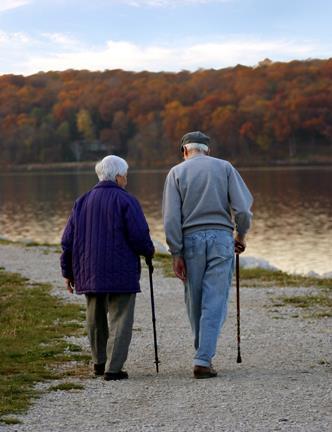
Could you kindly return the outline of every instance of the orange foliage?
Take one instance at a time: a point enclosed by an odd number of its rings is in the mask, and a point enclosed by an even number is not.
[[[12,162],[44,161],[46,156],[50,160],[75,160],[78,154],[82,158],[93,158],[93,149],[100,151],[113,151],[132,160],[137,165],[158,166],[172,162],[178,158],[179,141],[182,135],[190,130],[203,130],[213,138],[213,151],[216,155],[238,159],[243,157],[246,161],[260,159],[284,159],[302,154],[308,156],[321,152],[327,154],[332,142],[332,59],[326,60],[296,61],[285,63],[262,62],[255,68],[240,66],[218,70],[199,70],[193,73],[186,71],[175,73],[128,72],[120,70],[96,72],[70,70],[62,72],[39,73],[29,77],[6,75],[0,76],[0,153]],[[88,119],[84,128],[78,119],[83,112]]]

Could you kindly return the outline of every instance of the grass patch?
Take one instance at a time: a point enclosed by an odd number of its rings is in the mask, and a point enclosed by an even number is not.
[[[318,363],[318,364],[328,366],[330,366],[330,362],[329,361],[325,359],[321,359]]]
[[[275,300],[278,306],[292,306],[304,311],[304,318],[314,318],[318,319],[321,318],[332,317],[332,296],[328,290],[322,290],[317,294],[307,295],[303,295],[285,296],[276,298]]]
[[[24,244],[23,242],[24,246],[29,247],[51,247],[49,248],[59,247],[59,244],[54,244],[46,242],[39,242],[33,241],[29,241],[25,243]]]
[[[69,343],[68,343],[66,348],[65,351],[66,353],[71,352],[69,353],[77,352],[81,352],[82,350],[81,346],[75,344]]]
[[[50,252],[46,249],[49,248],[50,251],[58,252],[61,253],[61,248],[60,244],[56,243],[41,242],[31,241],[22,241],[24,240],[19,241],[9,240],[4,238],[0,238],[0,245],[13,245],[23,247],[42,247],[47,248],[44,250],[44,254],[48,254]]]
[[[171,255],[167,254],[157,253],[154,256],[153,263],[156,268],[161,268],[165,277],[176,277],[173,270],[172,259]]]
[[[18,419],[16,417],[10,416],[5,416],[7,417],[3,417],[1,420],[2,423],[9,425],[22,424],[22,422]]]
[[[315,307],[315,306],[332,308],[332,298],[326,295],[320,294],[322,295],[311,295],[305,296],[303,295],[287,297],[277,299],[283,301],[284,304],[288,304],[296,307],[303,308]]]
[[[285,272],[281,271],[275,271],[257,268],[251,269],[240,269],[240,274],[243,281],[249,282],[251,281],[260,285],[262,284],[270,286],[292,286],[296,287],[300,286],[307,287],[312,286],[319,287],[332,288],[332,279],[322,279],[303,276],[299,275],[289,274]]]
[[[61,372],[60,366],[63,362],[80,361],[86,361],[86,356],[80,353],[78,347],[65,341],[64,336],[82,335],[84,317],[82,313],[83,308],[78,305],[65,303],[50,294],[51,285],[43,284],[30,284],[26,278],[0,270],[0,421],[4,421],[6,414],[22,412],[27,409],[33,397],[38,396],[38,392],[34,389],[34,383],[48,379],[59,379],[66,375]],[[82,323],[81,327],[77,326],[78,321]]]
[[[330,310],[326,310],[322,312],[312,312],[309,317],[312,318],[318,319],[323,318],[331,318],[332,316],[332,311]]]
[[[63,391],[80,390],[84,389],[84,387],[83,385],[69,382],[65,382],[55,386],[52,386],[48,389],[51,391],[59,391],[57,390]]]
[[[4,238],[0,238],[0,245],[16,245],[23,246],[23,244],[15,241],[8,240]]]
[[[61,246],[58,244],[45,243],[31,242],[27,242],[22,245],[28,248],[38,247],[42,248],[42,251],[44,255],[48,255],[51,253],[57,253],[61,254],[62,252]]]
[[[281,271],[274,271],[260,268],[246,269],[241,268],[240,270],[241,286],[246,287],[261,287],[278,286],[282,287],[287,286],[292,286],[296,287],[301,286],[307,287],[312,286],[332,289],[332,279],[320,279],[298,275],[294,275]],[[175,277],[172,266],[172,259],[171,255],[158,253],[154,257],[154,263],[157,268],[161,268],[165,277]]]

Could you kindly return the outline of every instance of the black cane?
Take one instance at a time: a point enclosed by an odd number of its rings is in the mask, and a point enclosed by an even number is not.
[[[236,254],[236,293],[237,313],[237,352],[238,350],[237,359],[237,363],[241,363],[242,362],[240,348],[240,285],[239,281],[240,277],[239,260],[239,254]]]
[[[152,260],[147,260],[147,262],[149,270],[149,274],[151,301],[152,319],[153,327],[154,345],[155,357],[156,371],[158,374],[159,370],[158,349],[157,342],[156,326],[155,309],[154,298],[153,285],[153,281],[152,277],[153,269]]]

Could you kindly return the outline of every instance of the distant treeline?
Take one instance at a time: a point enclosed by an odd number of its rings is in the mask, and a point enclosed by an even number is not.
[[[178,73],[127,72],[122,70],[112,70],[101,72],[70,70],[59,72],[40,73],[27,77],[16,75],[0,75],[0,164],[44,163],[95,160],[106,154],[116,154],[128,159],[133,167],[164,167],[179,160],[179,140],[184,133],[193,130],[202,130],[213,138],[212,150],[214,155],[243,163],[298,160],[307,159],[318,162],[331,157],[332,145],[332,60],[321,60],[293,61],[289,63],[273,63],[267,60],[254,67],[239,66],[218,70],[199,70],[193,73],[182,71]]]

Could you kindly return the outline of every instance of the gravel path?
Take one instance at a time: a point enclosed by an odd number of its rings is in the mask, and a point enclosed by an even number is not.
[[[161,362],[159,376],[155,373],[150,303],[147,273],[144,269],[142,276],[142,294],[138,295],[133,338],[126,367],[130,377],[129,381],[109,382],[94,378],[83,380],[84,390],[67,392],[61,391],[47,393],[37,400],[27,414],[19,417],[24,424],[9,426],[0,426],[0,431],[67,432],[81,431],[116,432],[147,431],[159,432],[224,431],[230,432],[311,431],[323,432],[331,430],[331,400],[329,390],[329,362],[331,358],[331,319],[295,319],[291,308],[273,308],[272,300],[276,295],[307,292],[308,288],[250,288],[241,290],[241,344],[243,364],[237,365],[236,360],[236,322],[233,289],[228,318],[219,341],[219,349],[213,365],[219,372],[217,379],[205,380],[193,380],[192,375],[191,360],[193,355],[192,338],[183,302],[183,291],[180,281],[164,278],[159,270],[155,270],[154,277],[159,353]],[[34,281],[53,283],[54,293],[73,301],[85,301],[79,296],[66,296],[59,270],[59,255],[44,248],[27,248],[10,245],[0,245],[0,265],[11,271],[18,272]],[[85,338],[81,343],[87,345]]]

